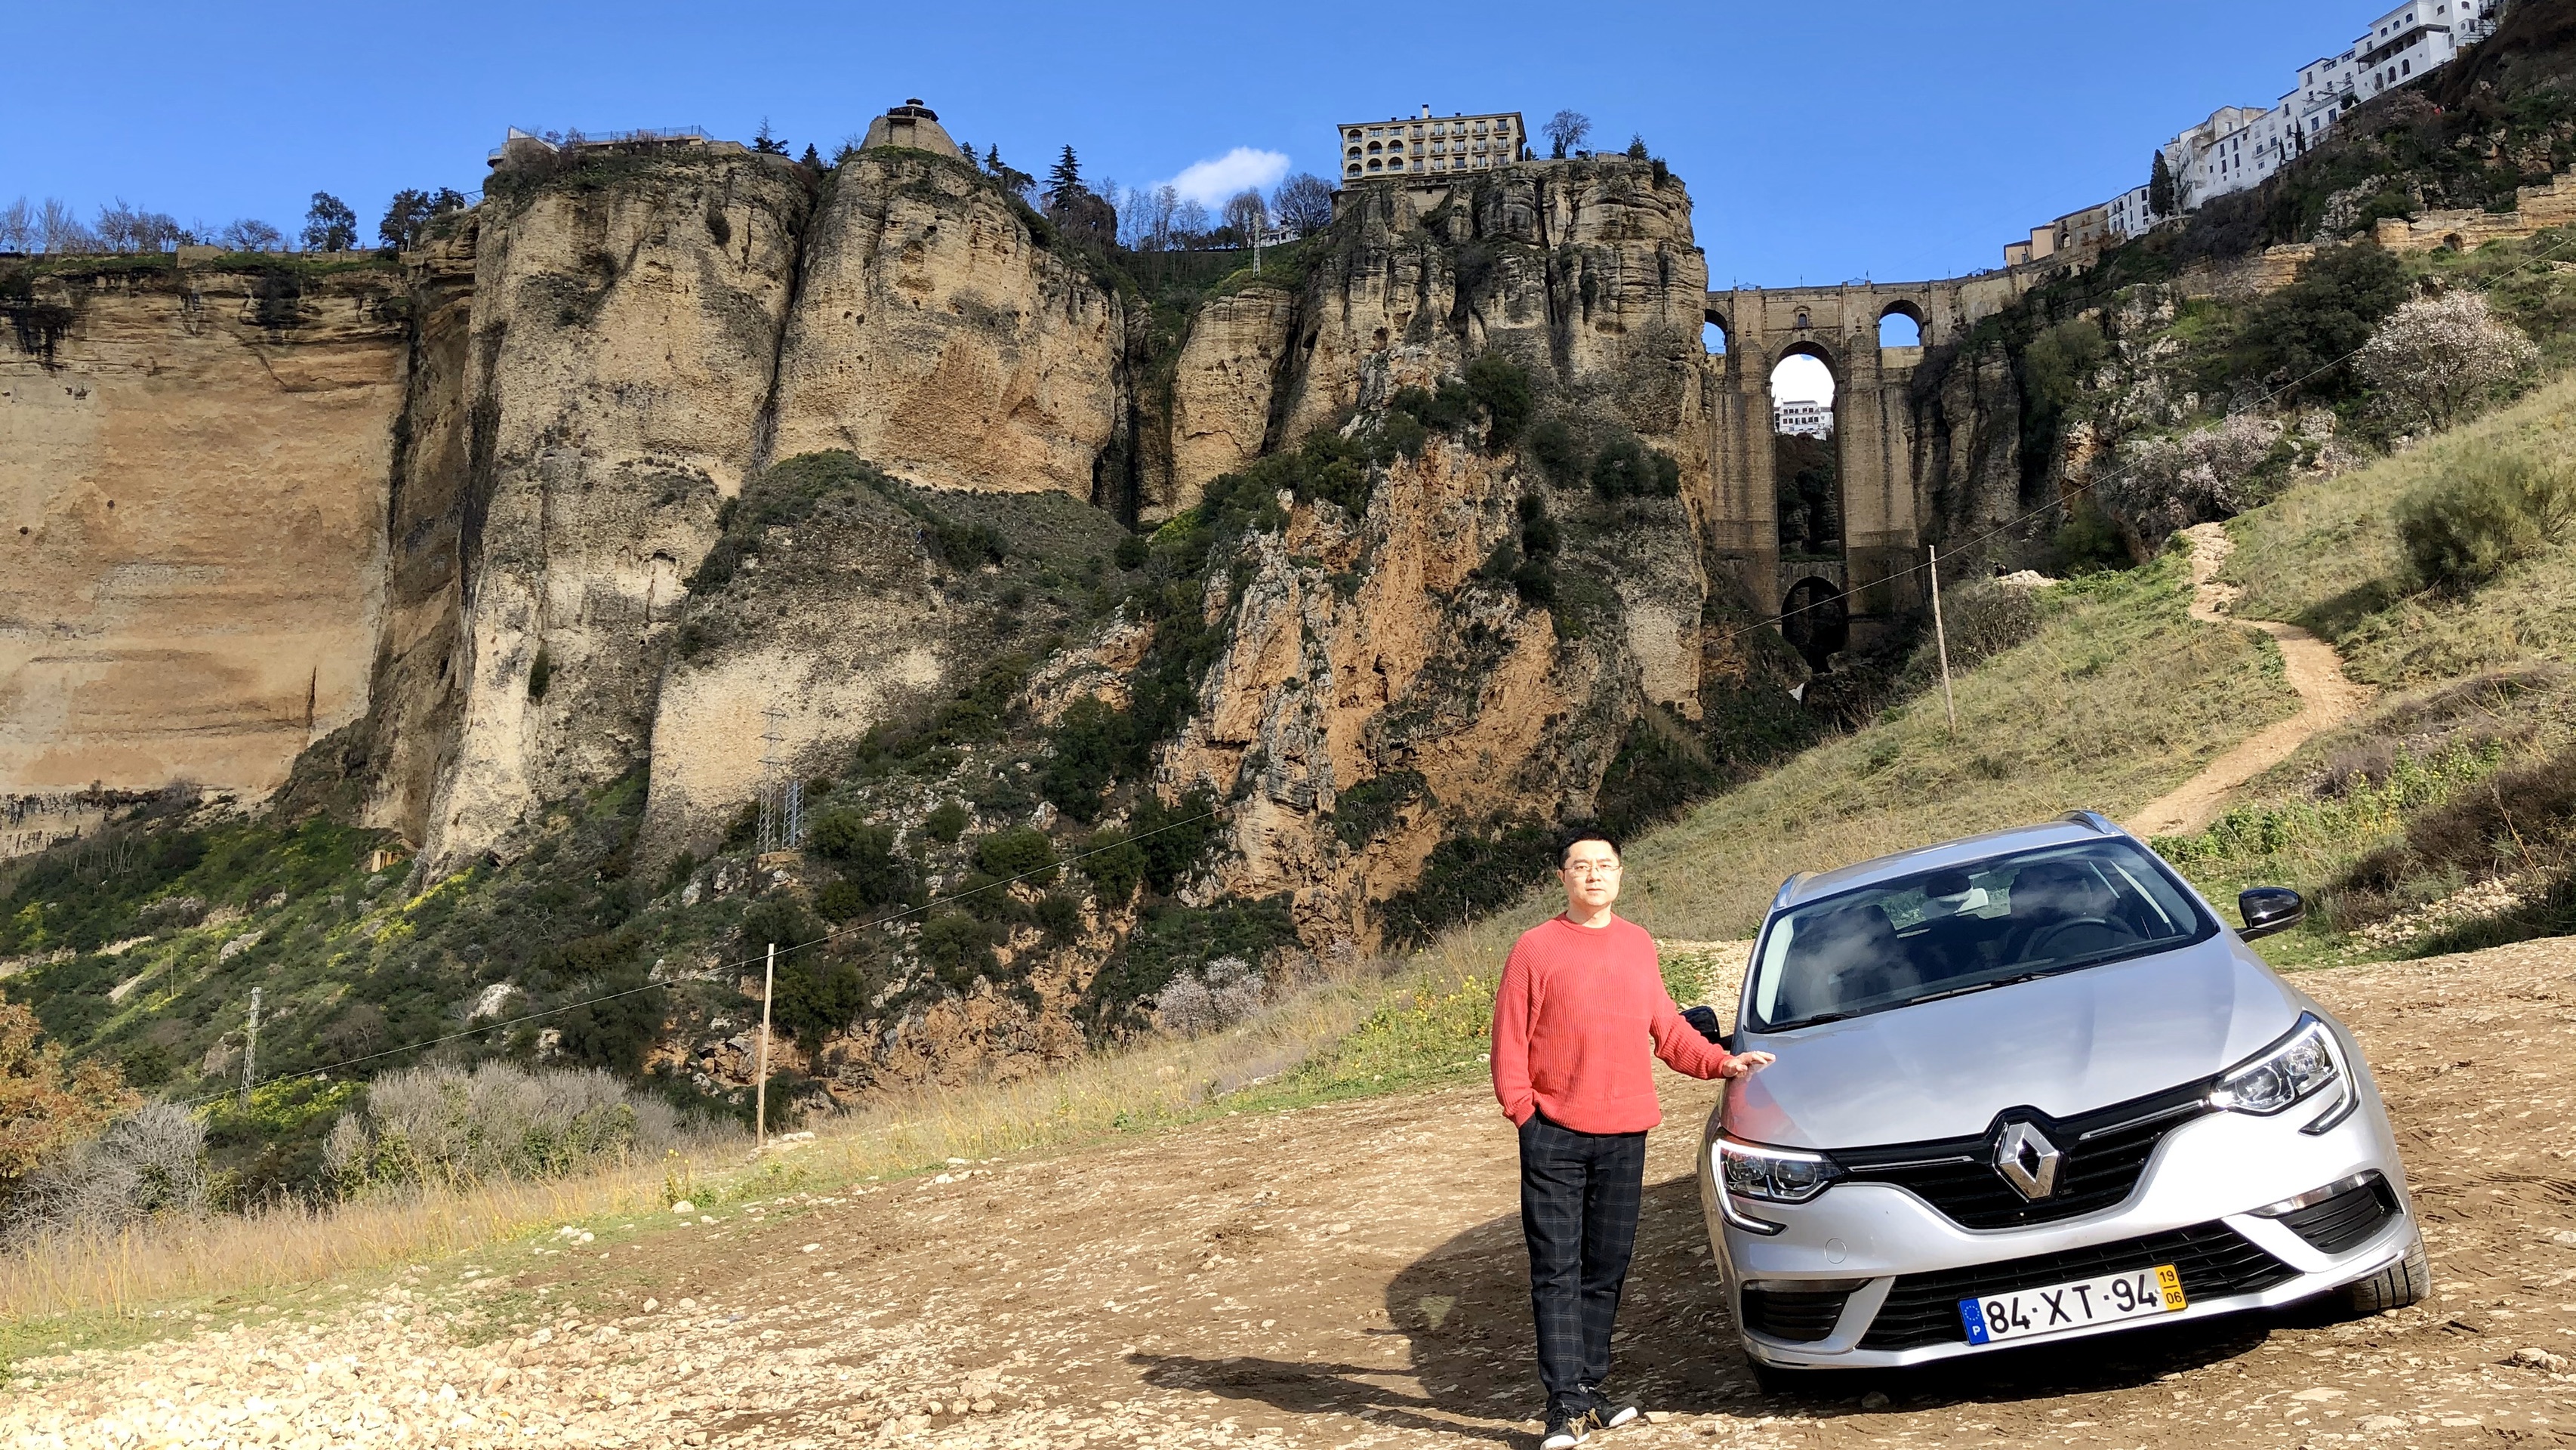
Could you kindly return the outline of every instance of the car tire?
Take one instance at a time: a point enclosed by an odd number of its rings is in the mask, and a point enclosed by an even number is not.
[[[2413,1305],[2429,1294],[2431,1282],[2428,1260],[2419,1228],[2413,1236],[2406,1252],[2400,1260],[2375,1274],[2347,1286],[2344,1292],[2348,1306],[2355,1315],[2368,1315]]]

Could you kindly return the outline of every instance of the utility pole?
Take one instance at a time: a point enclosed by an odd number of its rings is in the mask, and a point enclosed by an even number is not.
[[[255,985],[251,993],[248,1013],[240,1104],[245,1111],[249,1109],[255,1080],[256,1048],[260,1019],[261,989]]]
[[[1946,636],[1940,600],[1937,546],[1929,546],[1931,594],[1936,628],[1936,647],[1938,651],[1945,705],[1950,732],[1955,735],[1957,727],[1955,706],[1946,647]]]
[[[765,1147],[766,1133],[765,1094],[771,1032],[771,1002],[774,985],[775,941],[768,944],[764,973],[763,1011],[757,1063],[755,1092],[756,1148]]]

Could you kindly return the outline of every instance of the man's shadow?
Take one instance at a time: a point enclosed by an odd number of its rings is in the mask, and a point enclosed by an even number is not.
[[[1815,1417],[1851,1413],[1874,1391],[1895,1407],[1916,1410],[2121,1389],[2245,1353],[2263,1341],[2285,1316],[2250,1314],[2063,1344],[1991,1351],[1911,1370],[1829,1373],[1787,1394],[1768,1394],[1757,1385],[1739,1345],[1707,1245],[1695,1181],[1688,1175],[1646,1188],[1635,1255],[1614,1339],[1613,1386],[1655,1412],[1755,1416],[1793,1407]],[[1134,1355],[1149,1384],[1206,1391],[1300,1415],[1369,1412],[1377,1423],[1518,1443],[1543,1406],[1530,1319],[1526,1254],[1517,1213],[1486,1221],[1455,1236],[1398,1272],[1384,1304],[1392,1327],[1374,1332],[1405,1337],[1411,1358],[1403,1367],[1250,1358]],[[1419,1392],[1386,1381],[1418,1379]]]

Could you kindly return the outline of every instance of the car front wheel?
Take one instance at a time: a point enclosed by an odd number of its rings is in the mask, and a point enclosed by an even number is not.
[[[2373,1275],[2347,1286],[2344,1292],[2348,1306],[2355,1315],[2373,1314],[2416,1304],[2429,1293],[2431,1280],[2427,1256],[2419,1228],[2414,1235],[2404,1256],[2397,1262]]]

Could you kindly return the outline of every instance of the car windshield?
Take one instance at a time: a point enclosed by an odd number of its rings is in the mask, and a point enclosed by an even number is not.
[[[2147,854],[2131,842],[2106,839],[2019,853],[1884,881],[1803,906],[1775,917],[1765,932],[1751,985],[1748,1017],[1755,1030],[1776,1030],[1877,1011],[2191,943],[2218,930],[2215,921]]]

